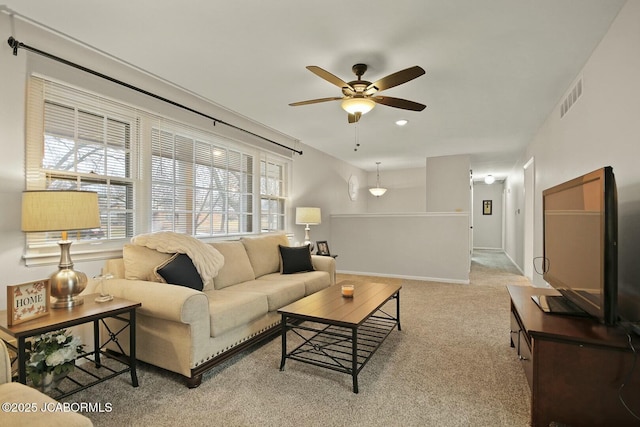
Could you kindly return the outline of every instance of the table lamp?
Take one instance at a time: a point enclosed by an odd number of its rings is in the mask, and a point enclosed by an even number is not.
[[[321,223],[321,209],[316,207],[296,207],[296,225],[305,225],[305,236],[304,245],[310,244],[310,250],[313,250],[314,245],[310,240],[309,232],[310,230],[309,225],[316,225]]]
[[[25,191],[22,198],[22,232],[39,232],[62,231],[62,239],[58,242],[61,252],[59,270],[50,277],[51,295],[56,299],[52,304],[52,308],[69,308],[84,303],[83,297],[76,296],[85,289],[87,282],[87,276],[81,272],[74,271],[70,253],[71,241],[67,239],[67,231],[72,230],[79,230],[96,228],[100,227],[98,196],[96,192],[83,191],[51,190]]]

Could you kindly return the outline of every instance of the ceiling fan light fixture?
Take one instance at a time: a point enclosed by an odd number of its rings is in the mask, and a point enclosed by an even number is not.
[[[355,113],[365,114],[372,110],[376,104],[373,100],[366,98],[356,97],[351,98],[347,98],[342,101],[341,106],[344,110],[350,114],[357,114]]]

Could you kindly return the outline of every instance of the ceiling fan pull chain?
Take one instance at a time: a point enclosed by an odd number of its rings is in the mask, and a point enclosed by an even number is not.
[[[359,138],[359,125],[357,121],[355,124],[355,131],[354,129],[355,135],[355,146],[354,151],[358,152],[358,147],[360,147]]]

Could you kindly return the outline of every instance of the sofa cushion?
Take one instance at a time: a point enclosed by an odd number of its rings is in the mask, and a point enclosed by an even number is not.
[[[155,274],[155,268],[173,256],[173,254],[162,253],[145,247],[131,244],[125,244],[123,248],[123,257],[125,278],[131,280],[143,280],[156,282],[160,281]]]
[[[221,290],[213,290],[205,292],[209,300],[209,308],[211,329],[210,336],[215,337],[220,336],[226,332],[238,326],[246,325],[252,321],[264,315],[268,312],[268,305],[267,296],[263,294],[250,292],[239,292],[226,289]]]
[[[270,273],[279,272],[280,268],[280,255],[278,245],[289,246],[288,239],[285,234],[271,234],[258,237],[242,238],[241,241],[244,245],[256,278]]]
[[[210,244],[224,256],[225,263],[216,276],[213,281],[213,285],[215,289],[222,289],[235,284],[256,279],[243,242],[238,241],[215,242]]]
[[[234,285],[231,289],[235,291],[258,293],[267,297],[269,311],[274,311],[299,299],[305,296],[305,285],[303,279],[295,280],[277,281],[256,279],[255,280]]]
[[[277,273],[268,274],[261,277],[259,280],[280,281],[286,281],[290,280],[297,281],[303,281],[305,286],[305,295],[310,295],[318,291],[331,286],[331,278],[329,273],[325,271],[312,271],[310,272],[301,273],[293,275],[285,275]]]
[[[155,271],[166,283],[188,287],[196,290],[203,291],[203,282],[197,270],[190,257],[186,254],[176,253],[176,254],[157,267],[156,267]]]
[[[310,245],[308,245],[297,247],[292,247],[279,245],[279,249],[281,258],[281,274],[291,274],[303,272],[313,271],[314,269],[311,259]]]
[[[78,412],[64,410],[58,409],[60,404],[57,401],[33,388],[18,382],[11,382],[0,384],[0,401],[9,406],[3,406],[3,408],[14,408],[14,403],[16,408],[30,408],[32,403],[37,409],[33,411],[23,410],[14,412],[10,410],[4,410],[0,411],[0,425],[17,427],[22,426],[75,427],[87,426],[89,427],[94,426],[90,419]],[[52,408],[57,408],[54,412]]]

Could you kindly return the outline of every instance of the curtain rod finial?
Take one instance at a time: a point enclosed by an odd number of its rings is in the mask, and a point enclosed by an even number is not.
[[[18,52],[18,48],[20,43],[12,36],[10,36],[8,40],[8,42],[9,46],[13,48],[13,55],[16,56],[17,56]]]

